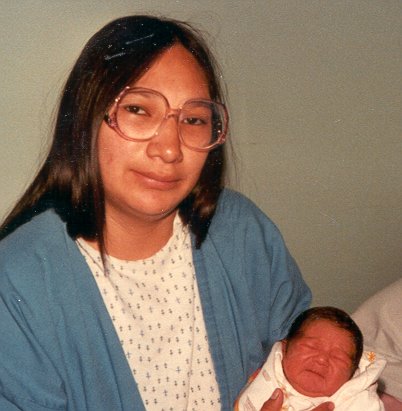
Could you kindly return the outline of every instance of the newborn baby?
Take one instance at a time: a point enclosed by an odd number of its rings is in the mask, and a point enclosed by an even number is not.
[[[372,411],[385,410],[376,392],[376,382],[385,365],[385,360],[379,357],[373,352],[363,352],[363,339],[361,331],[348,314],[334,307],[317,307],[307,310],[298,316],[293,323],[286,339],[276,343],[262,368],[254,374],[236,402],[235,411],[258,411],[276,388],[281,388],[284,393],[283,410],[292,410],[296,411],[311,410],[323,402],[330,401],[334,403],[336,410],[357,410]]]

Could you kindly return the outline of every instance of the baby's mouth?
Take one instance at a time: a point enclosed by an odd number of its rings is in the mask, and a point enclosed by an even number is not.
[[[307,371],[318,376],[322,378],[325,378],[326,377],[326,373],[322,370],[312,369],[308,369]]]

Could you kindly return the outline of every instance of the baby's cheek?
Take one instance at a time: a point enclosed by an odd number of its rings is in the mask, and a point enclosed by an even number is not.
[[[335,380],[339,386],[341,386],[348,381],[349,381],[352,376],[351,375],[351,368],[340,367],[339,365],[335,365],[334,368],[335,370],[334,375],[336,376],[335,379]]]

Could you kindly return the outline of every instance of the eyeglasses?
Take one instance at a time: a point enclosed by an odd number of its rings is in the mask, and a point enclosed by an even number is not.
[[[165,96],[154,90],[143,88],[135,88],[126,87],[117,97],[109,111],[104,118],[108,125],[118,133],[122,138],[133,141],[147,141],[158,135],[165,121],[172,117],[177,117],[178,133],[181,143],[192,150],[201,151],[208,151],[224,143],[227,131],[228,117],[227,110],[223,104],[205,99],[190,99],[177,109],[171,108]]]

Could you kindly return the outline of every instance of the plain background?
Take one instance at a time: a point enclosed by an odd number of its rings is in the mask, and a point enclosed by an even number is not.
[[[402,1],[382,0],[276,0],[187,0],[168,1],[154,0],[2,0],[0,15],[1,62],[0,67],[1,118],[0,137],[0,218],[4,215],[32,178],[46,150],[51,128],[51,120],[60,90],[72,65],[88,38],[110,20],[127,14],[149,13],[187,20],[204,31],[220,62],[227,89],[231,121],[231,140],[238,158],[231,163],[229,184],[252,198],[278,225],[314,294],[314,304],[332,304],[352,312],[367,296],[402,276]]]

